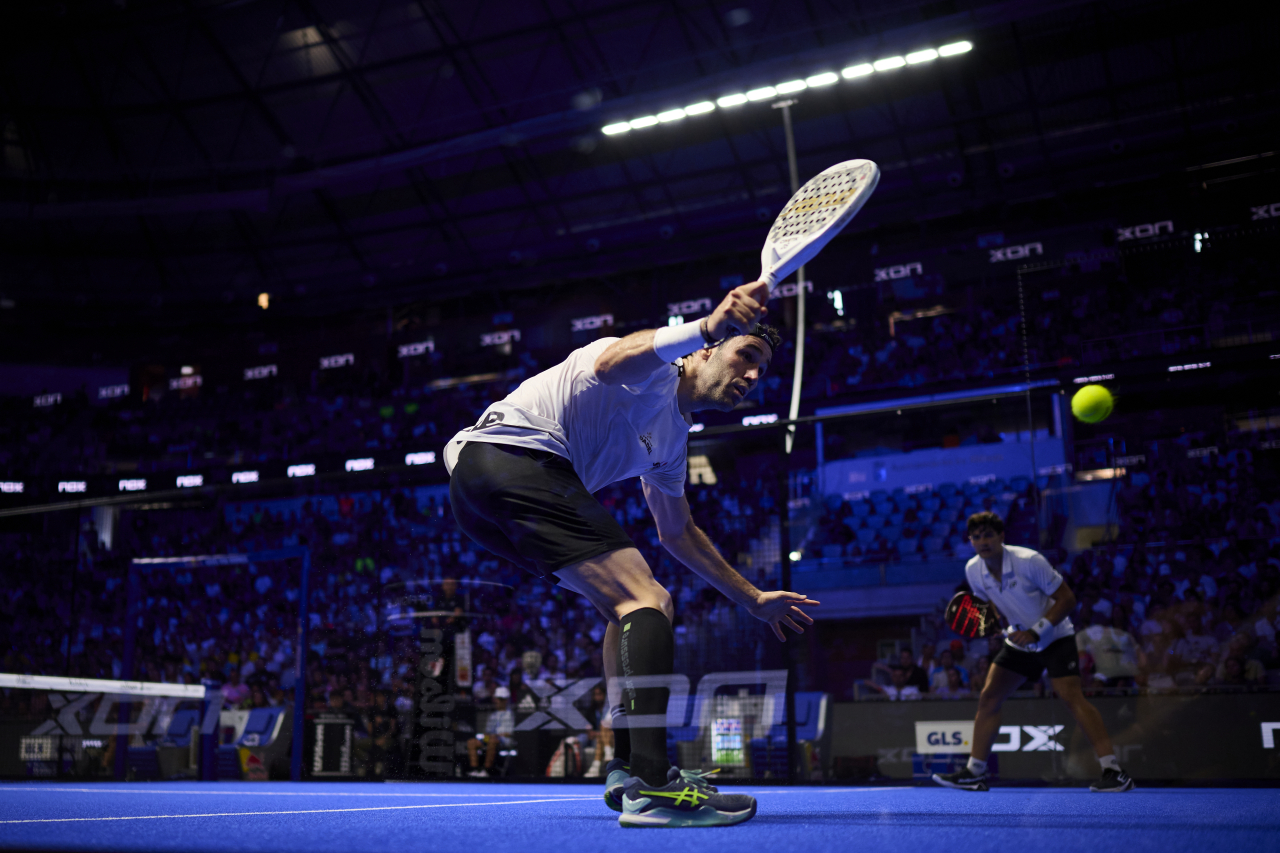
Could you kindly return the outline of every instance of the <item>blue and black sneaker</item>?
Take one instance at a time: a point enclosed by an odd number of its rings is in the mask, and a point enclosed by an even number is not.
[[[623,807],[619,822],[622,827],[682,827],[727,826],[745,822],[756,814],[757,802],[753,796],[738,794],[722,794],[706,780],[714,772],[686,771],[673,767],[669,770],[667,785],[660,787],[650,786],[637,776],[626,779],[622,800]]]
[[[622,800],[624,783],[630,776],[630,766],[624,759],[615,758],[606,765],[605,772],[606,777],[604,799],[607,806],[613,810],[619,812],[623,811]]]

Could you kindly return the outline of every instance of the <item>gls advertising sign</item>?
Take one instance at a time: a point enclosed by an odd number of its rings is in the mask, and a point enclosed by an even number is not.
[[[973,733],[973,720],[963,721],[919,721],[915,722],[916,752],[921,754],[944,753],[970,753]],[[993,752],[1019,752],[1064,751],[1064,747],[1055,739],[1065,728],[1061,725],[1042,726],[1034,725],[1018,726],[1001,726],[998,735],[991,748]]]

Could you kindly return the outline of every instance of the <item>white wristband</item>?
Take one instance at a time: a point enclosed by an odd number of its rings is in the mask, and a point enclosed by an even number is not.
[[[674,326],[660,327],[654,333],[654,351],[664,362],[669,363],[698,350],[706,345],[698,322],[690,322]]]
[[[1041,618],[1038,622],[1033,625],[1030,630],[1034,631],[1039,638],[1043,639],[1046,634],[1052,631],[1054,625],[1046,618]]]

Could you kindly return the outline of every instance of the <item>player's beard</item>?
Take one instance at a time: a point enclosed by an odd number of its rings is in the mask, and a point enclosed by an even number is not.
[[[713,409],[718,411],[727,412],[735,408],[742,399],[734,390],[735,381],[747,384],[745,379],[735,376],[731,367],[726,363],[721,350],[717,350],[701,367],[698,377],[696,398],[700,409]]]

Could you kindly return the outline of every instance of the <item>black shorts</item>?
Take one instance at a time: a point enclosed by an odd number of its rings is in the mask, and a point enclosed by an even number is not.
[[[471,539],[493,553],[555,584],[554,572],[569,565],[616,550],[635,546],[614,517],[589,493],[568,460],[551,452],[500,444],[470,442],[461,450],[450,481],[450,499],[456,523]]]
[[[1045,649],[1039,652],[1022,651],[1015,648],[1006,641],[992,663],[1032,680],[1037,679],[1047,668],[1050,678],[1060,678],[1079,675],[1078,651],[1074,634],[1054,641]]]

